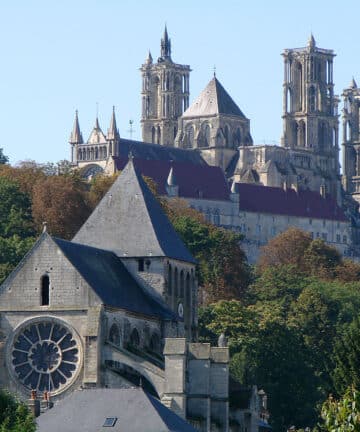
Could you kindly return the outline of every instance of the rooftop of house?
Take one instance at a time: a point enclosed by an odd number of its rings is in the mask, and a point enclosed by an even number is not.
[[[56,238],[52,238],[53,240],[72,264],[95,292],[105,305],[119,308],[144,315],[151,316],[162,319],[178,319],[177,315],[171,311],[165,303],[142,288],[132,276],[118,257],[112,252]]]
[[[201,117],[222,114],[246,118],[238,106],[224,88],[216,77],[214,76],[197,98],[184,113],[182,117],[184,118]]]
[[[54,407],[37,418],[38,432],[72,432],[76,431],[89,432],[109,431],[116,432],[136,432],[140,431],[149,432],[197,432],[192,426],[166,407],[158,400],[146,393],[140,388],[123,388],[119,389],[92,389],[75,391],[66,398],[56,403]]]
[[[73,239],[74,242],[96,247],[115,252],[117,256],[125,258],[130,257],[165,257],[195,264],[195,260],[174,229],[157,200],[144,181],[141,174],[136,168],[131,157],[122,172]]]
[[[239,194],[239,210],[260,213],[266,213],[291,216],[332,220],[346,222],[347,219],[343,211],[331,197],[324,198],[318,193],[306,190],[301,190],[297,191],[290,188],[286,189],[245,183],[238,183],[236,189]]]

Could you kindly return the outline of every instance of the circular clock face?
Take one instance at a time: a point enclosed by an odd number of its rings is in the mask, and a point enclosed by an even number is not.
[[[184,310],[183,305],[184,304],[180,303],[178,305],[178,314],[182,319],[184,315]]]
[[[33,320],[23,325],[16,331],[10,351],[12,373],[16,380],[18,381],[29,390],[48,391],[56,393],[69,386],[75,379],[80,366],[80,357],[81,353],[80,342],[74,331],[70,329],[66,324],[53,318],[39,318],[39,320]]]

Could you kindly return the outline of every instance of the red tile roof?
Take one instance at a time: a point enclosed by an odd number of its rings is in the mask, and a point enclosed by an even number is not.
[[[240,211],[244,211],[303,217],[335,220],[340,221],[347,221],[345,214],[332,198],[323,198],[319,193],[308,191],[301,191],[297,192],[293,189],[289,189],[285,190],[281,188],[242,183],[238,183],[236,188],[239,193],[239,207]]]
[[[221,168],[205,165],[196,165],[191,163],[185,162],[158,160],[150,160],[134,158],[134,164],[137,170],[143,175],[151,178],[157,183],[159,194],[166,195],[166,183],[171,167],[173,167],[173,173],[176,180],[176,184],[179,188],[179,196],[185,198],[200,198],[212,200],[229,200],[229,191],[227,182]],[[117,170],[123,170],[129,158],[120,157],[114,158]]]

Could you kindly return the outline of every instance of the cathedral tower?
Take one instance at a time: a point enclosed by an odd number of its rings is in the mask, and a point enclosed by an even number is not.
[[[342,121],[343,123],[343,185],[346,192],[352,195],[355,200],[360,203],[360,90],[353,78],[350,85],[343,93],[344,105]]]
[[[141,120],[143,141],[170,146],[174,145],[174,140],[177,133],[178,119],[187,108],[189,104],[189,79],[190,67],[187,65],[180,65],[173,62],[171,56],[171,40],[169,39],[166,26],[161,41],[161,55],[154,64],[150,51],[145,63],[141,66],[142,82],[142,116]]]
[[[312,34],[305,48],[286,49],[283,53],[285,70],[283,89],[283,115],[284,127],[282,141],[282,146],[290,148],[298,157],[293,157],[294,166],[300,168],[305,166],[311,169],[320,177],[328,192],[334,196],[339,194],[339,182],[340,168],[338,158],[339,154],[338,137],[338,117],[337,113],[338,99],[334,94],[333,71],[333,59],[335,55],[332,50],[322,49],[317,47]]]

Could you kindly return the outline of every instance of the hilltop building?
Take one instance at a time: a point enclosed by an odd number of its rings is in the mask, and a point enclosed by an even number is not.
[[[83,171],[84,176],[89,177],[99,172],[111,174],[123,168],[130,150],[140,171],[154,179],[163,195],[184,198],[215,224],[245,233],[244,247],[250,262],[255,262],[259,253],[259,247],[289,226],[295,226],[307,231],[315,238],[320,237],[346,255],[352,256],[358,254],[360,225],[358,217],[356,155],[359,138],[359,92],[355,82],[343,93],[346,101],[344,112],[344,177],[340,175],[339,152],[338,109],[339,98],[334,94],[333,67],[334,51],[318,48],[312,34],[306,47],[284,50],[283,119],[283,133],[280,145],[254,145],[250,130],[250,121],[215,76],[189,107],[189,66],[176,64],[172,61],[170,40],[166,28],[161,43],[161,55],[155,64],[149,56],[141,68],[143,82],[142,101],[143,109],[141,122],[144,142],[126,140],[120,137],[116,127],[115,113],[112,114],[108,135],[103,134],[97,120],[87,142],[83,143],[77,115],[70,141],[72,148],[72,162]]]

